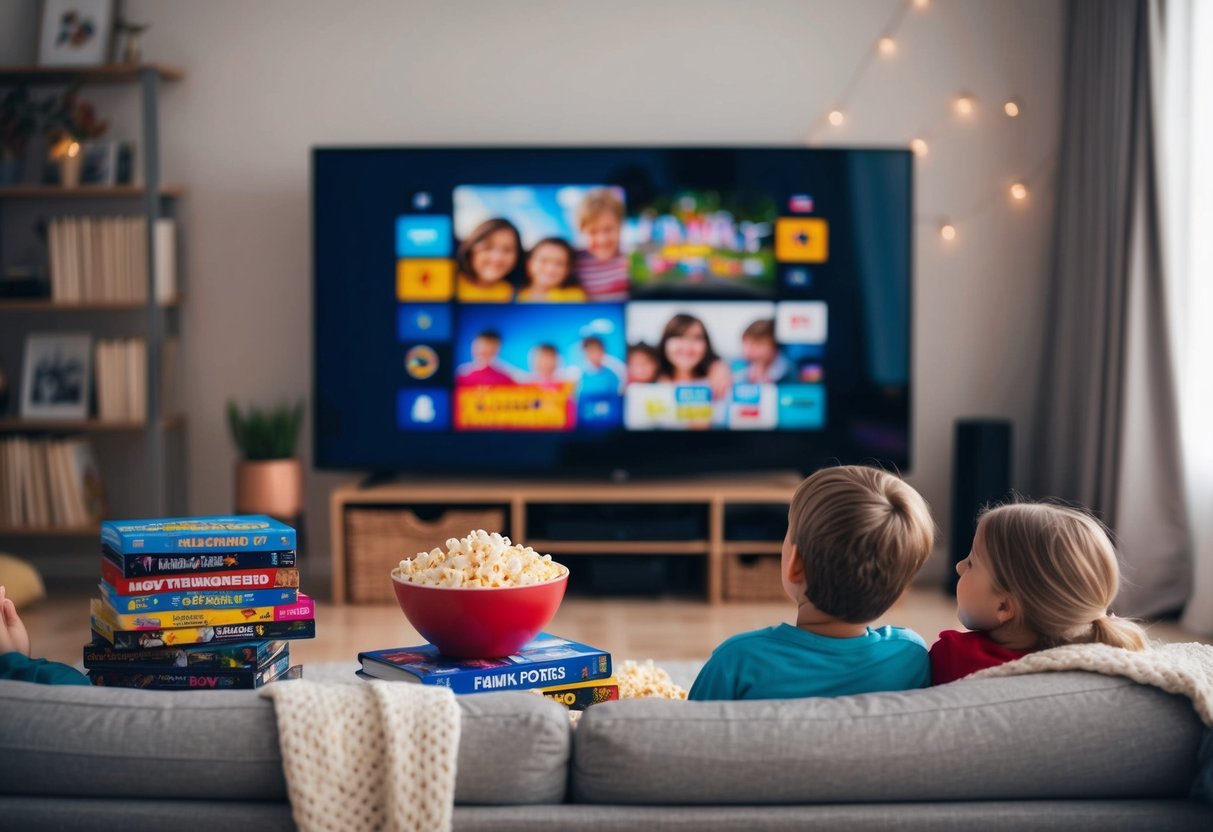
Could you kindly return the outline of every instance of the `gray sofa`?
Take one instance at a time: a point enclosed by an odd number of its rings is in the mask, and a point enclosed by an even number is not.
[[[1185,699],[1118,679],[1083,672],[964,682],[921,691],[796,701],[690,703],[644,700],[600,704],[588,710],[575,730],[561,707],[526,692],[463,696],[454,824],[458,830],[817,829],[832,830],[1203,830],[1213,830],[1213,741]],[[0,682],[0,828],[7,830],[275,830],[292,828],[271,703],[250,692],[161,693]]]

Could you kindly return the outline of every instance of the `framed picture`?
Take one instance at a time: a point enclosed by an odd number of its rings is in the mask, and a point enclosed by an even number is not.
[[[45,66],[95,66],[107,63],[115,16],[115,0],[43,0],[38,45],[38,64]]]
[[[91,336],[85,333],[31,333],[26,337],[21,399],[21,417],[28,419],[86,419],[88,415],[91,389]]]
[[[118,183],[119,143],[115,141],[89,141],[82,144],[83,164],[81,183],[85,185],[113,186]]]

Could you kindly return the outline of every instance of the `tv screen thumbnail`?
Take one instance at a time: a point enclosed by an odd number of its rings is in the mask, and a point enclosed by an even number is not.
[[[813,469],[831,461],[869,460],[908,467],[909,399],[911,157],[907,151],[780,148],[411,148],[381,149],[317,148],[313,160],[315,455],[318,467],[405,471],[589,474],[614,470],[671,475],[688,470]]]

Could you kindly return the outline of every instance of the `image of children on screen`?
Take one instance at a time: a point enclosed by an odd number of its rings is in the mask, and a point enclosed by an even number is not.
[[[522,257],[522,244],[518,229],[508,220],[498,217],[483,221],[461,242],[456,252],[457,278],[457,298],[463,302],[507,303],[514,298],[515,290],[514,279]]]
[[[549,237],[541,240],[532,247],[526,256],[526,286],[518,292],[517,300],[523,302],[583,302],[587,300],[586,292],[578,285],[573,270],[576,254],[572,246],[564,239]]]

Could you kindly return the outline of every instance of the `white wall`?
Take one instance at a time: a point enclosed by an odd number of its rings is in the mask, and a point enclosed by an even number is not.
[[[230,509],[233,454],[221,413],[226,398],[265,403],[310,394],[310,314],[309,150],[314,144],[491,143],[804,143],[814,130],[818,144],[903,146],[921,132],[931,140],[930,154],[917,162],[916,205],[922,217],[955,216],[960,237],[943,245],[934,219],[922,219],[915,239],[914,436],[912,481],[930,501],[942,529],[947,529],[953,420],[968,415],[1009,416],[1016,427],[1017,480],[1024,481],[1051,238],[1052,164],[1059,136],[1064,5],[1058,0],[933,0],[927,10],[908,10],[895,59],[877,61],[856,87],[842,129],[820,128],[821,120],[900,4],[891,0],[664,0],[465,2],[290,0],[126,1],[129,18],[153,24],[144,39],[146,58],[183,66],[188,78],[165,91],[161,124],[167,178],[189,188],[181,210],[188,288],[183,324],[191,512],[206,513]],[[327,491],[344,477],[311,473],[307,485],[313,576],[327,568]],[[9,32],[0,41],[2,63],[32,60],[34,32],[20,41]],[[0,6],[0,31],[33,23],[29,0]],[[978,97],[977,115],[963,123],[949,111],[949,98],[963,88]],[[1015,179],[1040,168],[1026,204],[1011,206],[1004,189]],[[1024,115],[1014,122],[1001,115],[1000,100],[1013,93],[1023,100]]]

